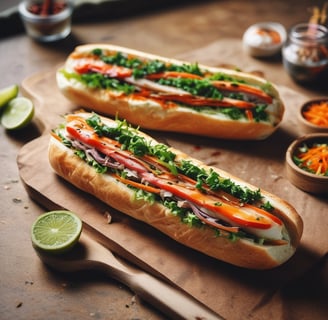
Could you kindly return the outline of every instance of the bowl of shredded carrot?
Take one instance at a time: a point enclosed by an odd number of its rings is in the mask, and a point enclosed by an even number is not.
[[[328,132],[328,97],[320,98],[308,101],[301,106],[298,116],[299,120],[300,128],[304,133],[311,133]]]
[[[294,141],[288,148],[286,154],[286,174],[290,182],[300,189],[311,193],[322,194],[328,194],[328,133],[311,133],[303,136]]]

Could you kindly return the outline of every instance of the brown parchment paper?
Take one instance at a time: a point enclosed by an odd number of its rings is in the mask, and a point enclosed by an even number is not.
[[[110,208],[91,196],[81,192],[56,176],[48,164],[47,151],[50,130],[61,122],[61,115],[75,108],[59,92],[55,85],[55,69],[29,77],[23,84],[25,91],[35,99],[37,109],[36,118],[40,123],[42,136],[25,145],[21,150],[17,160],[20,174],[30,196],[48,209],[65,208],[76,212],[84,222],[105,238],[105,245],[147,270],[171,282],[191,294],[227,319],[327,319],[327,300],[328,202],[326,198],[308,194],[294,187],[285,177],[284,157],[289,144],[302,133],[298,130],[295,116],[297,107],[307,98],[293,90],[280,85],[279,89],[286,106],[286,112],[282,125],[272,136],[263,141],[230,141],[162,132],[147,132],[153,136],[207,163],[221,168],[259,187],[277,195],[292,204],[303,218],[304,224],[304,232],[299,250],[292,259],[282,266],[273,270],[263,271],[246,270],[220,262],[189,249],[177,243],[150,227],[132,219]],[[259,61],[259,65],[243,56],[238,43],[227,40],[187,54],[179,58],[211,65],[234,64],[245,70],[261,70],[269,80],[271,75],[277,76],[276,66]],[[111,223],[106,219],[109,213],[111,217]]]

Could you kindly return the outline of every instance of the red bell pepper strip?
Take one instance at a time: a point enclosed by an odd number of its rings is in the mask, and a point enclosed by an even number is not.
[[[80,74],[83,74],[91,72],[98,73],[105,75],[106,75],[112,78],[123,79],[132,75],[132,71],[131,69],[115,65],[104,64],[106,63],[101,64],[97,63],[98,64],[85,63],[87,64],[76,65],[74,70]]]
[[[200,81],[204,77],[197,75],[191,73],[174,71],[167,71],[165,72],[159,73],[155,73],[147,75],[146,78],[152,80],[156,80],[168,78],[180,78],[195,79],[199,79]]]
[[[194,106],[201,107],[211,106],[212,107],[234,107],[242,109],[248,109],[253,108],[257,105],[253,104],[255,103],[224,97],[221,99],[216,99],[197,96],[194,96],[190,94],[183,95],[175,94],[168,94],[162,93],[160,94],[150,94],[150,97],[166,100],[174,101]]]
[[[242,83],[233,82],[221,80],[209,80],[211,84],[215,87],[224,91],[237,92],[249,94],[258,98],[268,103],[272,103],[272,97],[266,93],[262,90],[254,86]],[[201,80],[206,78],[201,76],[185,72],[167,71],[165,72],[147,75],[147,79],[156,80],[168,78],[178,78],[197,79]]]
[[[122,80],[133,75],[133,70],[125,67],[107,64],[99,60],[93,63],[92,60],[81,64],[77,64],[75,67],[75,71],[81,74],[92,72],[98,73]],[[166,100],[171,98],[176,101],[198,106],[206,105],[209,106],[233,106],[241,108],[251,108],[255,106],[255,104],[234,99],[224,98],[221,100],[198,97],[194,97],[191,95],[187,99],[188,95],[184,96],[172,96],[169,95],[161,97]],[[234,83],[227,81],[211,81],[212,85],[220,89],[225,91],[240,92],[252,95],[262,100],[267,103],[272,103],[272,97],[270,96],[260,89],[250,85],[239,83]],[[158,80],[162,78],[182,78],[197,79],[201,80],[206,78],[186,72],[166,71],[166,72],[150,74],[146,76],[147,79],[152,80]]]
[[[272,97],[260,89],[253,86],[241,83],[230,82],[226,81],[212,81],[213,86],[224,91],[230,91],[244,93],[249,94],[258,98],[269,104],[272,103]]]
[[[122,163],[128,168],[137,172],[142,179],[150,183],[154,188],[168,191],[177,196],[192,202],[201,207],[217,213],[218,215],[231,222],[243,227],[263,229],[269,229],[275,223],[283,225],[280,219],[257,207],[245,204],[243,206],[239,206],[216,196],[200,192],[197,188],[189,185],[175,177],[172,179],[171,175],[161,174],[157,176],[152,172],[147,169],[147,165],[143,165],[142,159],[138,159],[127,151],[117,152],[117,146],[118,142],[105,137],[99,137],[90,126],[86,123],[84,119],[74,116],[69,116],[66,128],[67,132],[72,136],[82,142],[97,149],[105,154],[110,156]],[[111,145],[112,140],[116,145]]]

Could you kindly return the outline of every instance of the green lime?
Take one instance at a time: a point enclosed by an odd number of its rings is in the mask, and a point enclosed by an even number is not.
[[[79,240],[82,230],[82,222],[78,216],[69,211],[61,210],[51,211],[39,216],[33,224],[31,230],[31,237],[32,243],[35,248],[48,253],[58,254],[63,253],[71,249]]]
[[[17,97],[19,89],[18,85],[12,85],[10,86],[9,86],[0,90],[0,108],[1,108],[6,105],[9,101],[16,97]]]
[[[31,122],[34,115],[34,106],[31,100],[25,97],[16,97],[9,101],[9,102],[4,109],[1,119],[1,123],[6,129],[11,130],[20,129],[24,127]]]

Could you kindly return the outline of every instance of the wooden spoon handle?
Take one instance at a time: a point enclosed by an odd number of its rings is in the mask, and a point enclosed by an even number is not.
[[[203,320],[222,320],[223,318],[215,313],[206,306],[187,293],[172,284],[143,271],[142,269],[124,261],[113,254],[109,249],[104,246],[93,237],[84,231],[81,235],[79,250],[78,249],[65,255],[50,255],[38,253],[43,262],[60,271],[69,272],[80,270],[96,269],[126,285],[141,298],[154,306],[172,319]]]
[[[172,319],[205,320],[220,320],[224,319],[206,306],[187,293],[163,280],[143,271],[139,268],[131,265],[116,258],[109,250],[93,239],[89,237],[88,247],[92,249],[87,261],[91,262],[95,268],[100,269],[112,278],[114,278],[127,286],[141,298],[154,306]]]
[[[140,297],[151,304],[156,307],[172,319],[217,320],[222,320],[223,318],[201,303],[190,295],[179,289],[146,273],[143,273],[131,278],[129,285]]]

